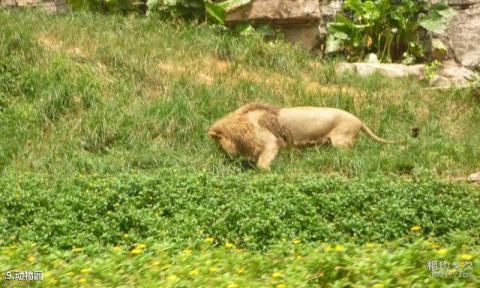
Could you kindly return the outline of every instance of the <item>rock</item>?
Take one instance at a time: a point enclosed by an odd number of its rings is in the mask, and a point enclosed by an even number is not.
[[[286,26],[281,28],[285,36],[285,40],[295,44],[308,50],[314,48],[318,43],[318,39],[317,37],[318,33],[318,29],[315,25],[297,26]]]
[[[476,183],[478,185],[480,185],[480,171],[479,171],[475,173],[470,175],[467,179],[469,182]]]
[[[434,59],[439,60],[443,60],[447,59],[448,54],[448,50],[447,48],[440,39],[432,39],[431,48],[431,57]]]
[[[376,54],[372,53],[371,53],[369,54],[368,54],[365,60],[366,63],[375,64],[377,64],[381,62],[378,59]]]
[[[68,6],[65,0],[0,0],[0,7],[37,7],[42,9],[50,14],[60,14],[64,13],[68,11]]]
[[[480,4],[480,0],[448,0],[448,4],[451,6],[456,6],[456,8],[462,8],[469,7],[476,4]],[[437,2],[439,2],[438,0]]]
[[[439,87],[443,88],[450,87],[455,84],[452,81],[446,77],[440,75],[436,75],[431,78],[429,85],[435,87]]]
[[[4,6],[9,7],[13,7],[17,6],[16,0],[0,0],[0,7]]]
[[[253,22],[264,21],[273,22],[277,24],[284,23],[304,22],[311,21],[317,21],[320,17],[319,0],[254,0],[248,5],[242,6],[226,14],[226,22],[231,23],[247,21]]]
[[[448,60],[443,63],[441,68],[438,72],[436,76],[434,76],[430,82],[430,86],[441,87],[462,86],[466,86],[473,80],[478,78],[478,74],[468,69],[457,63],[453,60]]]
[[[285,40],[309,50],[313,49],[318,43],[318,31],[317,24],[320,18],[319,1],[315,0],[254,0],[248,5],[242,6],[227,13],[226,18],[226,24],[230,25],[241,22],[248,22],[256,24],[262,23],[270,25],[281,30],[285,35]]]
[[[473,70],[480,67],[480,5],[468,6],[468,5],[480,3],[480,0],[472,0],[468,1],[453,1],[459,5],[467,5],[468,9],[461,10],[454,16],[447,20],[447,28],[445,32],[441,34],[435,34],[435,38],[440,39],[450,52],[450,56],[466,67]]]
[[[318,25],[319,33],[319,38],[324,41],[325,41],[328,34],[327,23],[333,20],[334,20],[335,16],[341,11],[341,7],[344,1],[342,0],[320,0],[320,20]]]
[[[380,73],[380,74],[390,78],[395,78],[411,76],[415,77],[421,80],[424,78],[425,65],[421,64],[413,65],[393,64],[372,63],[340,63],[336,65],[336,71],[341,73],[346,71],[355,72],[360,75],[365,76],[370,75],[374,73]]]

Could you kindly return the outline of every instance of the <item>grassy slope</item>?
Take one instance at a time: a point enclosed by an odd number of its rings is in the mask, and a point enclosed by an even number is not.
[[[0,125],[1,138],[0,167],[3,171],[74,172],[112,172],[170,167],[213,170],[235,170],[239,163],[229,163],[206,136],[205,131],[216,118],[248,101],[257,100],[282,105],[313,105],[343,108],[358,115],[377,133],[387,138],[408,139],[412,127],[420,127],[421,133],[419,140],[410,140],[404,148],[396,145],[381,146],[362,136],[354,150],[316,149],[283,151],[272,168],[279,173],[300,173],[337,172],[350,176],[363,176],[373,172],[398,175],[418,174],[428,171],[441,176],[463,176],[476,169],[480,158],[480,134],[473,132],[480,121],[480,107],[472,94],[464,91],[452,92],[426,91],[419,84],[406,80],[390,81],[380,77],[360,78],[350,75],[337,77],[329,64],[319,67],[318,61],[281,43],[264,43],[256,36],[239,38],[204,27],[194,27],[133,19],[84,15],[49,18],[43,16],[2,11],[0,15],[0,68],[2,72],[0,90],[2,113]]]
[[[315,176],[336,173],[349,177],[356,176],[358,185],[373,174],[386,177],[379,186],[367,183],[355,197],[388,190],[393,202],[397,200],[394,192],[410,185],[408,180],[400,180],[399,185],[391,188],[387,179],[402,176],[424,179],[464,176],[477,168],[480,158],[480,133],[474,133],[480,121],[480,104],[469,91],[445,92],[423,90],[420,84],[407,80],[394,81],[375,76],[364,79],[351,75],[335,75],[331,64],[319,64],[319,60],[281,43],[265,43],[256,36],[237,38],[211,28],[153,21],[77,14],[63,17],[47,17],[39,14],[0,11],[0,163],[3,174],[1,193],[8,196],[8,204],[0,207],[14,220],[10,210],[16,205],[26,216],[35,211],[42,215],[34,224],[42,228],[42,221],[51,221],[43,228],[56,232],[73,227],[62,222],[61,204],[50,210],[44,208],[46,199],[52,203],[77,202],[86,218],[97,216],[97,211],[87,209],[88,203],[80,203],[78,199],[90,200],[76,178],[71,176],[76,185],[62,186],[52,178],[77,173],[115,173],[137,171],[146,175],[159,168],[176,168],[191,177],[197,170],[233,177],[239,172],[240,163],[228,161],[206,137],[205,131],[216,118],[248,101],[259,100],[281,105],[318,105],[342,108],[358,115],[376,132],[386,138],[407,139],[406,146],[381,146],[362,136],[352,151],[319,148],[283,151],[273,166],[273,177],[285,177],[287,188],[304,176],[315,184]],[[353,282],[364,288],[383,282],[386,287],[441,286],[446,282],[458,287],[478,285],[479,278],[432,279],[423,267],[425,261],[436,260],[435,250],[417,259],[420,244],[398,242],[394,248],[386,246],[371,254],[364,254],[361,244],[346,244],[357,256],[345,262],[342,257],[324,257],[303,246],[297,249],[314,256],[305,266],[289,263],[276,248],[265,254],[253,251],[245,260],[232,259],[220,248],[213,248],[198,264],[205,267],[220,260],[220,269],[237,269],[233,265],[244,264],[256,271],[237,279],[232,272],[221,273],[220,280],[211,276],[191,277],[191,262],[177,264],[174,256],[159,255],[149,242],[143,257],[133,258],[126,252],[134,242],[146,240],[149,235],[132,235],[133,240],[122,243],[124,251],[119,257],[93,242],[93,253],[71,260],[64,250],[71,242],[39,252],[32,264],[27,254],[36,250],[19,242],[20,248],[1,248],[0,271],[35,267],[53,272],[45,287],[57,282],[71,288],[86,279],[86,284],[139,283],[144,286],[151,277],[155,287],[163,285],[172,272],[179,276],[180,287],[258,282],[260,287],[282,284],[280,279],[271,279],[272,268],[280,270],[290,286],[305,285],[307,278],[317,284],[343,285]],[[385,225],[403,231],[393,237],[404,237],[412,223],[424,227],[433,222],[446,232],[452,232],[455,223],[462,223],[459,217],[426,220],[413,213],[406,193],[401,208],[390,202],[393,213]],[[460,184],[451,184],[444,195],[435,200],[438,206],[424,205],[434,209],[421,217],[444,215],[448,209],[447,195],[452,198],[452,214],[469,200],[473,208],[478,207],[478,191]],[[14,180],[16,175],[31,172],[53,186],[34,196],[36,204],[19,200],[37,191],[26,183],[26,189]],[[124,207],[127,219],[155,220],[154,214],[142,211],[141,197]],[[3,235],[13,234],[28,239],[44,236],[41,229],[21,231],[23,226],[5,225],[5,216],[1,219]],[[161,273],[149,266],[141,274],[125,275],[160,257],[174,266],[173,271],[160,264]],[[470,231],[467,248],[454,248],[455,238],[447,239],[455,259],[477,247]],[[253,171],[241,176],[245,184],[257,177],[267,183],[270,176]],[[346,230],[376,224],[369,221],[350,222],[345,217]],[[265,189],[257,204],[267,205],[265,199],[277,195],[275,190]],[[465,211],[465,223],[477,223],[473,210]],[[410,129],[418,126],[421,130],[420,139],[409,139]],[[303,228],[287,237],[301,237],[306,242],[316,240],[302,234]],[[92,236],[86,233],[82,245],[99,235],[92,223]],[[109,273],[119,267],[124,273],[117,280]],[[395,222],[394,212],[414,222]],[[333,196],[330,208],[336,209],[341,193]],[[91,264],[95,275],[79,271]],[[220,240],[236,241],[226,231]],[[373,273],[369,270],[375,262],[382,268]],[[328,196],[327,190],[318,192],[320,198]],[[265,213],[275,215],[275,210],[264,209]],[[61,213],[52,220],[50,212]],[[289,245],[278,243],[280,251]],[[111,237],[122,237],[120,230]],[[185,240],[172,237],[164,241]],[[423,188],[432,185],[426,179]],[[305,200],[302,193],[295,196]],[[462,193],[470,193],[463,200]],[[17,177],[27,179],[29,174]]]

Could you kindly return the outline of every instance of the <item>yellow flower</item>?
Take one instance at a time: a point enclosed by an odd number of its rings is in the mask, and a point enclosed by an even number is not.
[[[34,256],[30,255],[27,257],[27,261],[31,263],[35,262],[36,258]]]
[[[473,259],[473,255],[467,254],[463,254],[461,257],[462,261],[463,260],[469,261]]]
[[[368,242],[370,243],[366,243],[366,247],[368,248],[372,248],[376,246],[375,243],[374,243]]]
[[[140,243],[136,245],[136,248],[141,249],[143,249],[147,246],[144,244]]]
[[[90,273],[91,270],[88,268],[83,268],[85,269],[81,269],[80,271],[82,274],[86,274]]]
[[[218,272],[219,269],[215,267],[211,267],[210,269],[209,267],[209,271],[213,273]]]
[[[327,252],[333,251],[333,248],[329,245],[328,245],[324,247],[324,250]]]
[[[216,240],[212,237],[208,237],[205,239],[207,241],[205,242],[212,243]]]
[[[116,252],[120,252],[122,249],[122,247],[120,246],[117,246],[113,247],[113,250]]]
[[[377,283],[373,285],[372,288],[384,288],[384,284],[381,283]]]
[[[435,243],[431,243],[430,246],[431,248],[436,249],[440,248],[440,245],[439,245]]]
[[[228,248],[233,248],[234,246],[235,245],[229,242],[227,242],[226,244],[225,242],[225,247]]]
[[[447,254],[448,253],[448,249],[443,248],[438,250],[438,254],[443,255]]]
[[[273,274],[272,272],[272,278],[278,278],[282,277],[282,273],[278,272],[274,272]]]
[[[338,244],[338,245],[335,246],[335,251],[340,252],[344,251],[345,250],[344,246]]]
[[[197,269],[195,269],[191,271],[188,273],[192,276],[196,276],[199,275],[200,271]]]
[[[80,283],[85,283],[86,281],[86,279],[85,278],[81,278],[77,281]]]
[[[418,232],[422,229],[421,226],[417,225],[413,226],[410,228],[411,233],[412,232]]]
[[[167,277],[167,280],[170,281],[176,281],[178,277],[175,275],[171,275]]]
[[[128,237],[129,239],[129,234],[127,233],[126,232],[123,236],[123,238],[127,239]]]
[[[295,241],[294,239],[292,243],[296,245],[301,243],[301,240],[297,239],[295,239]]]
[[[138,248],[134,248],[134,249],[130,251],[130,254],[135,255],[141,254],[143,251],[143,250]]]
[[[71,251],[74,253],[78,253],[82,251],[84,249],[80,248],[76,247],[77,248],[73,248]]]
[[[280,288],[286,288],[286,285],[282,283],[283,284],[279,284],[275,287]]]
[[[245,272],[245,268],[243,267],[238,267],[236,270],[237,273],[239,274],[243,274]]]
[[[234,283],[230,283],[227,287],[228,288],[237,288],[240,286]]]

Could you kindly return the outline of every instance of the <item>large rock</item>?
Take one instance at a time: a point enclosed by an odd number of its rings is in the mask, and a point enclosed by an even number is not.
[[[336,71],[341,73],[346,72],[355,72],[360,75],[367,76],[376,73],[383,75],[390,78],[395,78],[411,76],[420,79],[424,78],[425,65],[421,64],[413,65],[393,64],[373,63],[340,63],[336,65]]]
[[[238,8],[228,12],[226,16],[226,23],[230,25],[241,22],[248,22],[256,24],[268,24],[280,29],[285,35],[286,40],[299,45],[309,50],[318,46],[325,40],[327,33],[326,29],[328,21],[332,20],[341,7],[343,0],[254,0],[249,4]]]
[[[277,24],[284,23],[304,22],[313,21],[317,21],[320,17],[319,0],[255,0],[250,4],[236,9],[227,14],[226,19],[226,23],[249,21],[253,22],[262,21],[272,22]]]
[[[450,0],[449,4],[465,8],[457,11],[457,15],[450,18],[447,23],[447,28],[444,33],[434,36],[442,41],[444,45],[448,48],[449,56],[455,59],[464,66],[470,69],[480,68],[480,0],[456,0],[454,1]]]

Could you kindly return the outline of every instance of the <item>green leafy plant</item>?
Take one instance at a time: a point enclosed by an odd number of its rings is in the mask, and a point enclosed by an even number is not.
[[[405,0],[398,1],[382,0],[371,1],[353,0],[345,0],[342,9],[343,13],[339,14],[334,22],[328,24],[329,35],[326,46],[326,53],[339,52],[346,52],[351,61],[362,59],[368,53],[376,53],[381,62],[389,62],[410,59],[414,61],[424,57],[424,50],[421,34],[423,28],[431,32],[442,32],[445,28],[446,19],[455,13],[448,5],[442,2],[431,5],[427,1]]]
[[[425,68],[425,77],[427,81],[429,81],[434,78],[441,67],[441,62],[437,60],[433,60],[433,61],[426,65]]]
[[[114,176],[78,175],[55,181],[51,176],[15,175],[0,178],[0,245],[14,243],[17,239],[68,248],[94,242],[108,245],[127,244],[156,235],[170,241],[185,241],[214,235],[221,241],[233,241],[240,247],[263,250],[286,238],[298,238],[305,242],[324,241],[346,241],[356,236],[360,242],[392,240],[408,236],[412,226],[420,225],[424,236],[448,237],[449,233],[459,230],[472,237],[478,236],[480,225],[478,200],[479,192],[465,185],[443,183],[437,180],[393,180],[382,176],[359,180],[349,180],[339,177],[321,177],[315,175],[290,176],[237,174],[223,176],[205,172],[187,173],[183,170],[163,169],[151,175],[144,173],[137,175],[121,174]]]

